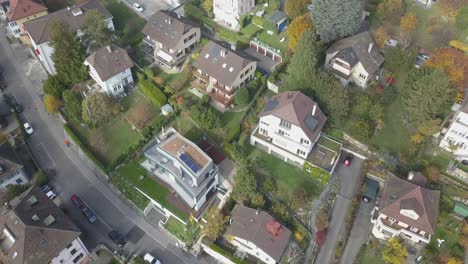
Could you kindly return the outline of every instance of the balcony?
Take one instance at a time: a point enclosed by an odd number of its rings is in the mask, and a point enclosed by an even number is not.
[[[200,79],[194,79],[191,83],[193,87],[202,92],[202,93],[206,93],[208,85],[209,84]]]
[[[330,68],[330,72],[336,76],[342,79],[347,80],[350,78],[351,74],[348,75],[336,69],[335,70],[332,66],[332,68]]]
[[[194,67],[193,74],[193,75],[199,79],[200,79],[207,83],[209,82],[209,76],[198,72],[199,71],[195,68]]]
[[[218,83],[214,83],[216,84],[213,84],[213,87],[223,94],[230,95],[234,94],[236,90],[234,89],[232,89],[228,90],[225,85],[222,85]]]
[[[144,42],[154,48],[156,46],[156,42],[150,39],[147,38],[149,37],[144,37],[143,39],[143,43]]]
[[[216,92],[207,93],[207,95],[211,97],[211,99],[212,99],[220,103],[225,107],[229,107],[234,101],[234,97],[228,98],[221,94],[217,92]]]
[[[421,240],[429,242],[430,236],[431,235],[427,234],[423,235],[418,232],[415,232],[410,229],[410,226],[406,227],[406,228],[397,224],[397,222],[393,222],[388,219],[388,217],[386,218],[380,218],[381,223],[385,226],[397,231],[404,233],[406,235],[411,236],[415,236],[420,238]]]

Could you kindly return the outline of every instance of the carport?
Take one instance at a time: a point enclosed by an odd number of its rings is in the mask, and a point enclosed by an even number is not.
[[[370,200],[375,200],[377,197],[377,195],[379,187],[379,183],[375,180],[365,177],[364,183],[365,189],[363,193],[363,198],[366,198]]]

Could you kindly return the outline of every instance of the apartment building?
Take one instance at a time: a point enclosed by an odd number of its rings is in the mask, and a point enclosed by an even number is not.
[[[12,0],[8,1],[5,1],[6,5],[3,5],[6,9],[4,16],[6,17],[6,21],[8,24],[8,28],[15,38],[19,38],[21,42],[26,44],[30,44],[29,39],[23,25],[25,22],[47,15],[47,8],[43,2],[39,0]]]
[[[221,25],[229,28],[236,31],[240,29],[239,18],[243,15],[251,11],[255,6],[255,0],[213,0],[213,8],[214,18],[215,22]]]
[[[455,157],[459,160],[468,160],[468,103],[464,102],[462,106],[456,113],[451,122],[447,128],[443,130],[443,135],[442,139],[439,144],[440,147],[448,151],[452,152]]]

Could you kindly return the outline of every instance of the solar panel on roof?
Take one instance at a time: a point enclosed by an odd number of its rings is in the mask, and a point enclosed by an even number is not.
[[[306,117],[305,122],[308,128],[312,131],[314,131],[318,124],[317,118],[316,120],[313,116],[310,115]]]
[[[195,173],[199,171],[199,167],[193,160],[190,156],[184,153],[183,153],[179,155],[179,158]]]

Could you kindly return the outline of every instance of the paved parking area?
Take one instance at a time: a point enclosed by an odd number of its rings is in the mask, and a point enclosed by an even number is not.
[[[150,20],[148,19],[152,16],[151,15],[160,10],[169,10],[174,8],[178,6],[174,4],[174,6],[170,4],[170,0],[164,1],[166,0],[124,0],[124,1],[133,11],[137,13],[141,16],[146,20]],[[143,7],[144,11],[140,13],[132,7],[133,3],[137,3]]]

